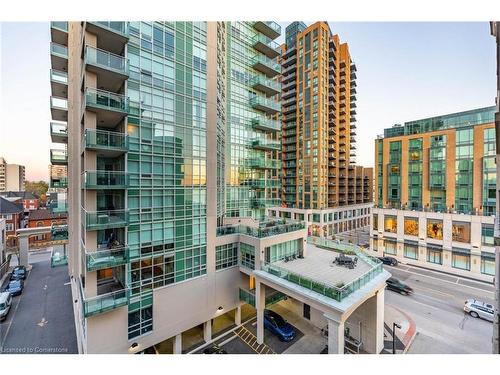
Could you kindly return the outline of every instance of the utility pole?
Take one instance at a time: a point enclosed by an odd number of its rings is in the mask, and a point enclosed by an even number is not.
[[[495,300],[494,305],[495,311],[493,328],[492,349],[493,354],[500,354],[500,270],[500,224],[499,220],[500,206],[500,196],[497,188],[496,205],[496,213],[494,229],[495,261]],[[496,60],[497,84],[496,109],[495,118],[496,148],[496,162],[497,174],[496,176],[497,184],[500,180],[500,97],[500,22],[492,21],[490,24],[491,35],[496,38]]]

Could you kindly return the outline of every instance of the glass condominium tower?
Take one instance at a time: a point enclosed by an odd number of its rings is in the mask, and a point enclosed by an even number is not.
[[[52,88],[51,107],[53,120],[63,123],[65,136],[55,140],[65,145],[56,164],[68,166],[69,273],[71,277],[79,348],[82,353],[123,353],[139,350],[171,338],[174,353],[183,351],[182,332],[203,324],[206,336],[215,313],[239,308],[238,283],[242,280],[237,269],[224,269],[239,263],[220,261],[222,256],[237,258],[237,247],[227,247],[231,255],[215,249],[217,228],[242,217],[257,222],[264,217],[266,207],[279,204],[280,143],[278,139],[281,125],[277,118],[281,109],[278,98],[280,87],[275,78],[280,72],[278,46],[273,40],[281,34],[280,25],[273,22],[51,22],[51,72],[61,79]]]

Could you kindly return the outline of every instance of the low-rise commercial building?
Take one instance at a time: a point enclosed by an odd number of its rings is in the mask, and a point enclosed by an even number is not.
[[[0,219],[5,219],[6,231],[6,236],[7,246],[14,246],[16,243],[16,230],[21,228],[21,220],[23,216],[23,209],[22,205],[13,203],[2,197],[0,197]]]
[[[67,213],[55,213],[50,210],[46,209],[38,209],[30,212],[28,219],[28,228],[46,227],[50,227],[53,225],[67,225]],[[40,234],[29,238],[29,244],[30,248],[42,247],[51,245],[52,237],[50,232],[46,234]]]

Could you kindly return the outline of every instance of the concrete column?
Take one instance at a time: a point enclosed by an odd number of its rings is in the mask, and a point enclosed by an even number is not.
[[[384,320],[385,316],[384,303],[385,288],[381,288],[376,295],[376,307],[375,328],[375,353],[377,354],[381,353],[384,347]]]
[[[255,295],[257,315],[257,344],[264,344],[264,320],[265,298],[265,285],[260,282],[256,282],[256,290]]]
[[[182,334],[179,334],[174,337],[173,354],[182,354]]]
[[[19,265],[22,265],[26,267],[28,266],[28,260],[29,240],[29,236],[20,236],[18,237],[19,249]]]
[[[334,320],[330,317],[326,317],[328,322],[328,354],[344,354],[344,322],[339,322]]]
[[[211,341],[212,339],[212,320],[209,320],[205,322],[203,326],[204,334],[204,341],[207,342]]]
[[[237,326],[241,325],[241,306],[238,306],[235,310],[235,323]]]

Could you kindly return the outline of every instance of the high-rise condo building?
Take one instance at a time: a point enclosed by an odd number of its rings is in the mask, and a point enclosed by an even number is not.
[[[338,35],[333,35],[327,22],[316,22],[308,27],[302,22],[292,22],[286,29],[285,43],[282,47],[282,133],[283,187],[282,191],[283,207],[276,210],[290,217],[296,217],[307,222],[309,232],[314,235],[329,236],[347,230],[359,228],[369,224],[373,185],[372,181],[373,169],[355,166],[356,144],[356,65],[352,60],[347,43],[341,43]]]
[[[494,217],[496,210],[496,171],[495,160],[496,152],[494,119],[495,107],[487,107],[408,122],[384,130],[384,134],[375,139],[375,203],[372,228],[373,250],[388,255],[394,256],[401,262],[444,271],[492,282],[495,270],[494,233]]]
[[[313,260],[325,252],[307,241],[303,222],[287,219],[265,218],[266,208],[280,204],[280,170],[280,86],[276,79],[281,69],[277,61],[281,51],[275,41],[281,32],[280,26],[273,22],[51,22],[51,55],[53,80],[51,104],[53,118],[62,128],[58,139],[66,148],[52,151],[52,163],[67,165],[69,244],[68,264],[73,296],[79,351],[86,353],[134,353],[153,346],[161,353],[189,352],[209,343],[228,327],[238,326],[250,316],[257,314],[256,334],[249,332],[259,353],[270,352],[264,341],[264,307],[283,300],[300,308],[307,305],[318,326],[330,326],[329,351],[344,352],[344,324],[362,327],[367,351],[378,352],[383,344],[383,296],[387,274],[377,262],[360,253],[358,269],[324,281],[312,282],[316,274],[306,267],[312,279],[291,277],[291,267]],[[300,268],[292,274],[301,275]]]
[[[8,164],[4,158],[0,156],[0,192],[5,191],[25,191],[25,167],[21,165],[13,164]]]

